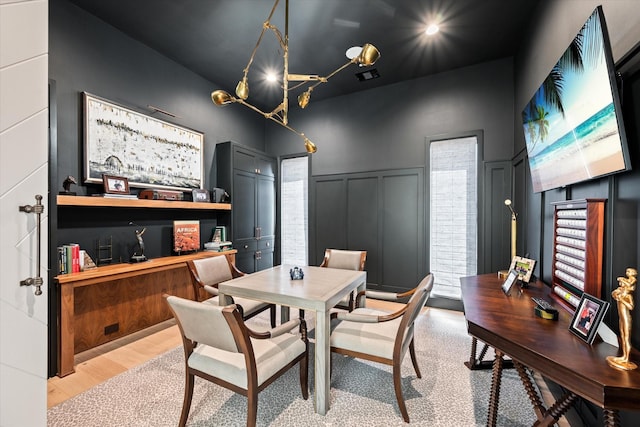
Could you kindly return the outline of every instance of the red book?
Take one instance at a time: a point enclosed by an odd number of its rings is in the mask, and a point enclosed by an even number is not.
[[[174,223],[174,251],[177,252],[196,251],[200,249],[200,224],[198,220],[176,220]]]
[[[79,253],[80,249],[79,248],[79,244],[71,244],[72,250],[72,272],[77,273],[75,272],[80,272]]]

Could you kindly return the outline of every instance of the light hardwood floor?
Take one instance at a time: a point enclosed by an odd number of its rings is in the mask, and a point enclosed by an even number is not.
[[[48,380],[48,408],[52,407],[117,375],[181,345],[182,343],[178,327],[173,319],[160,324],[76,355],[75,360],[75,373],[62,377],[53,377]],[[392,312],[400,308],[400,304],[381,301],[367,300],[367,306]]]

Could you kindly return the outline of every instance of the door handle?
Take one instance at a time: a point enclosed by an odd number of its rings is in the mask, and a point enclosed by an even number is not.
[[[36,274],[39,274],[41,266],[41,215],[44,211],[44,205],[42,205],[42,195],[35,195],[36,203],[35,205],[27,205],[19,206],[19,211],[27,213],[35,213],[37,217],[36,219],[37,235]],[[30,277],[20,281],[20,286],[36,286],[35,295],[37,296],[42,294],[41,286],[43,285],[43,278],[38,275],[35,277]]]

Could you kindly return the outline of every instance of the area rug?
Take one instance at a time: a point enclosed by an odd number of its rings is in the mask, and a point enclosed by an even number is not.
[[[404,396],[412,426],[486,426],[489,390],[491,386],[491,371],[470,371],[463,364],[469,357],[471,338],[467,335],[464,316],[430,315],[431,309],[417,319],[415,345],[422,378],[417,379],[408,354],[402,366]],[[384,365],[333,355],[330,408],[326,416],[315,414],[313,403],[313,364],[310,362],[310,398],[305,401],[301,395],[297,367],[292,369],[259,394],[257,426],[350,426],[385,427],[405,425],[397,407],[390,367]],[[48,427],[94,427],[113,426],[142,427],[177,426],[180,414],[184,388],[184,365],[182,348],[179,347],[109,380],[48,410]],[[187,425],[197,427],[246,425],[246,398],[196,377],[193,402]],[[501,386],[498,426],[531,426],[535,420],[528,398],[515,371],[505,369]],[[267,324],[267,319],[258,317],[254,326]],[[313,361],[313,343],[310,356]],[[307,316],[309,325],[314,321]]]

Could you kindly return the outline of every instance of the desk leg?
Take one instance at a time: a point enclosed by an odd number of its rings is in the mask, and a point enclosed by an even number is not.
[[[618,411],[613,409],[606,409],[605,407],[604,412],[604,417],[603,422],[605,427],[618,427],[620,426],[620,422],[619,415]]]
[[[541,399],[531,380],[531,378],[527,372],[525,367],[521,363],[514,361],[514,365],[518,373],[534,409],[534,411],[538,420],[543,420],[546,408],[544,407]]]
[[[58,346],[58,376],[62,377],[75,372],[74,367],[75,341],[74,314],[74,287],[70,284],[59,285],[60,296],[59,315]]]
[[[330,311],[316,311],[316,323],[315,332],[316,336],[315,355],[315,396],[316,412],[321,415],[325,415],[329,408],[330,374]]]
[[[501,377],[503,368],[503,357],[502,353],[496,350],[493,366],[493,370],[491,390],[490,397],[487,420],[487,427],[496,427],[499,403],[499,397],[501,381]]]

